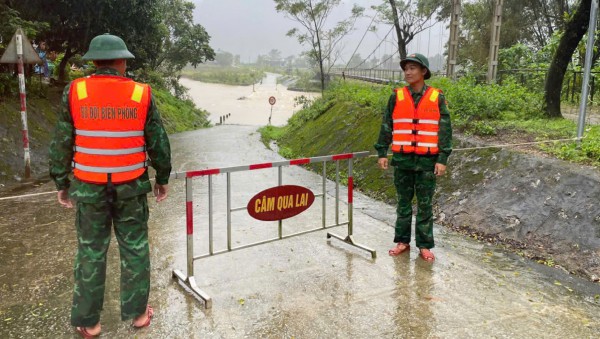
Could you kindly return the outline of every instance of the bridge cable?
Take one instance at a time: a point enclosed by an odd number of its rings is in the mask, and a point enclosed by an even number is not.
[[[365,63],[377,50],[389,35],[392,31],[394,28],[394,26],[393,25],[385,36],[375,48],[360,64],[355,67],[351,68],[353,69],[356,69]]]
[[[350,62],[356,53],[358,49],[362,43],[372,24],[376,17],[377,16],[373,16],[371,23],[369,24],[362,37],[354,51],[348,61],[345,67],[344,66],[344,70],[348,69],[348,66]]]

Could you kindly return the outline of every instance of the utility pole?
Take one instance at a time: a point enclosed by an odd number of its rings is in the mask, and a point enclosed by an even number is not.
[[[581,145],[581,139],[583,135],[589,90],[589,83],[592,64],[593,53],[595,42],[595,33],[597,24],[598,4],[598,0],[592,0],[591,4],[589,25],[588,30],[588,37],[586,49],[584,68],[584,76],[582,84],[582,89],[580,103],[579,115],[577,133],[577,142],[579,148]]]
[[[488,83],[493,83],[496,79],[497,70],[498,66],[498,55],[500,43],[500,33],[502,17],[502,12],[503,0],[495,0],[494,15],[492,21],[490,50],[488,66],[488,70],[487,79]]]
[[[461,0],[453,0],[452,8],[451,12],[450,33],[448,47],[448,55],[446,73],[448,78],[455,79],[455,67],[457,63],[458,44],[459,36],[459,31],[461,8]]]

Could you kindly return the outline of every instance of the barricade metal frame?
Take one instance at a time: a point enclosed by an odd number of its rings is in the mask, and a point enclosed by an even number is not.
[[[186,191],[187,275],[179,270],[173,270],[172,275],[181,284],[190,289],[193,294],[204,301],[205,308],[212,308],[212,300],[210,296],[201,290],[197,285],[194,274],[194,261],[200,259],[216,255],[268,243],[338,226],[348,225],[348,233],[345,237],[329,232],[326,239],[335,238],[360,249],[370,252],[372,258],[376,259],[376,251],[356,242],[353,237],[353,159],[367,157],[369,152],[359,152],[290,160],[267,163],[191,171],[180,173],[174,173],[175,179],[185,175]],[[322,222],[320,227],[286,235],[283,234],[283,220],[278,220],[278,236],[273,238],[239,246],[232,248],[231,233],[231,212],[245,210],[246,207],[231,208],[231,173],[236,172],[273,168],[278,168],[278,186],[283,185],[282,168],[286,166],[302,165],[323,162],[322,175],[322,193],[315,194],[315,198],[322,197]],[[209,246],[208,253],[194,256],[193,241],[194,226],[193,209],[193,178],[208,176],[208,241]],[[213,192],[212,175],[226,174],[227,206],[227,249],[214,252],[213,244]],[[334,161],[336,168],[335,195],[335,224],[326,225],[327,176],[326,171],[328,161]],[[340,172],[339,161],[348,160],[348,183],[347,187],[348,199],[348,221],[340,222],[339,218],[340,196],[339,198]]]

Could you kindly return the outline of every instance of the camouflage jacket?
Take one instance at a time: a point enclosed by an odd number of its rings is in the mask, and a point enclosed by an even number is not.
[[[452,130],[450,116],[447,106],[445,96],[440,92],[439,99],[440,121],[438,138],[439,154],[435,155],[419,155],[412,153],[393,153],[391,161],[391,165],[403,169],[422,171],[426,171],[433,170],[437,162],[446,166],[448,158],[452,151]],[[390,97],[384,113],[378,140],[374,146],[378,153],[379,158],[386,157],[389,146],[392,141],[393,124],[392,119],[392,114],[394,110],[396,101],[396,93],[393,93]],[[415,105],[418,105],[422,97],[429,86],[425,85],[421,92],[415,92],[409,87]]]
[[[104,201],[106,197],[106,186],[82,182],[71,176],[74,141],[75,137],[74,126],[69,103],[70,84],[68,84],[63,91],[61,107],[59,111],[54,136],[49,148],[49,168],[50,176],[54,181],[58,190],[69,189],[69,195],[72,200],[90,203]],[[168,184],[171,168],[171,159],[170,144],[153,96],[152,97],[144,129],[144,133],[147,152],[151,162],[151,166],[156,170],[156,184]],[[130,182],[115,185],[116,199],[122,199],[148,193],[152,191],[147,170],[142,176]],[[117,71],[109,68],[101,68],[95,74],[103,74],[118,75]]]

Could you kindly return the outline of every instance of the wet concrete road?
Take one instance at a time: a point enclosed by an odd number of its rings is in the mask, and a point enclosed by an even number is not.
[[[355,240],[377,250],[378,258],[374,260],[366,253],[335,240],[326,241],[326,230],[199,260],[194,265],[198,286],[213,298],[213,309],[207,310],[171,278],[172,269],[186,270],[185,200],[183,180],[172,180],[169,199],[162,204],[151,203],[150,235],[152,268],[151,304],[155,309],[155,317],[150,328],[134,331],[127,322],[121,322],[118,300],[118,253],[114,239],[110,250],[105,304],[102,316],[103,338],[506,338],[600,338],[600,291],[598,286],[506,253],[500,249],[436,228],[436,262],[430,265],[419,259],[415,248],[410,254],[394,258],[387,256],[393,237],[394,208],[356,193],[354,203]],[[72,281],[72,263],[76,243],[72,211],[59,208],[53,194],[18,200],[0,200],[0,338],[77,338],[69,322]],[[221,126],[172,136],[175,170],[179,171],[267,162],[282,159],[263,146],[254,126]],[[255,193],[277,184],[276,169],[232,174],[233,207],[244,206]],[[277,235],[276,223],[255,221],[242,211],[233,214],[233,245],[238,246]],[[194,180],[195,234],[196,256],[207,252],[207,178]],[[215,250],[225,249],[225,175],[214,177]],[[284,222],[284,234],[319,227],[321,218],[320,197],[303,215]],[[321,177],[298,166],[284,169],[283,184],[300,184],[320,193]],[[333,184],[328,182],[327,224],[334,219]],[[53,190],[53,185],[47,183],[15,193],[31,193]],[[342,203],[340,220],[347,220],[346,205]],[[330,230],[345,235],[345,225]],[[345,202],[346,193],[343,188],[340,195]]]
[[[464,338],[472,337],[519,338],[561,337],[591,338],[600,336],[600,306],[594,298],[598,287],[562,274],[556,270],[547,271],[494,247],[436,230],[438,260],[432,265],[419,260],[415,249],[408,255],[392,259],[386,253],[391,244],[394,208],[357,194],[355,201],[355,233],[357,240],[376,249],[380,257],[374,260],[366,253],[335,240],[327,241],[323,231],[199,260],[194,264],[199,287],[214,298],[214,308],[207,311],[171,278],[171,269],[185,270],[185,245],[184,190],[182,181],[173,180],[170,200],[160,205],[152,204],[150,228],[153,282],[150,301],[157,311],[151,328],[137,331],[119,320],[118,291],[118,252],[111,246],[105,307],[102,318],[104,337],[195,338]],[[75,245],[75,234],[72,228],[73,213],[58,207],[52,194],[22,201],[1,202],[0,228],[2,259],[0,266],[0,338],[76,337],[69,323],[72,276],[71,266]],[[264,149],[253,126],[224,126],[172,136],[177,171],[279,160],[279,155]],[[233,176],[234,207],[240,205],[256,192],[276,184],[275,171],[268,169]],[[248,243],[277,234],[274,224],[253,222],[242,212],[233,218],[234,246]],[[206,179],[197,179],[195,199],[197,227],[196,254],[206,253]],[[215,250],[225,248],[223,226],[224,180],[218,175],[215,179]],[[321,179],[315,174],[293,166],[284,170],[284,182],[304,185],[318,191]],[[284,234],[319,225],[320,205],[317,201],[299,220],[284,223]],[[329,183],[328,219],[332,220],[332,187]],[[344,235],[345,225],[332,230]],[[51,190],[47,184],[33,190]]]

